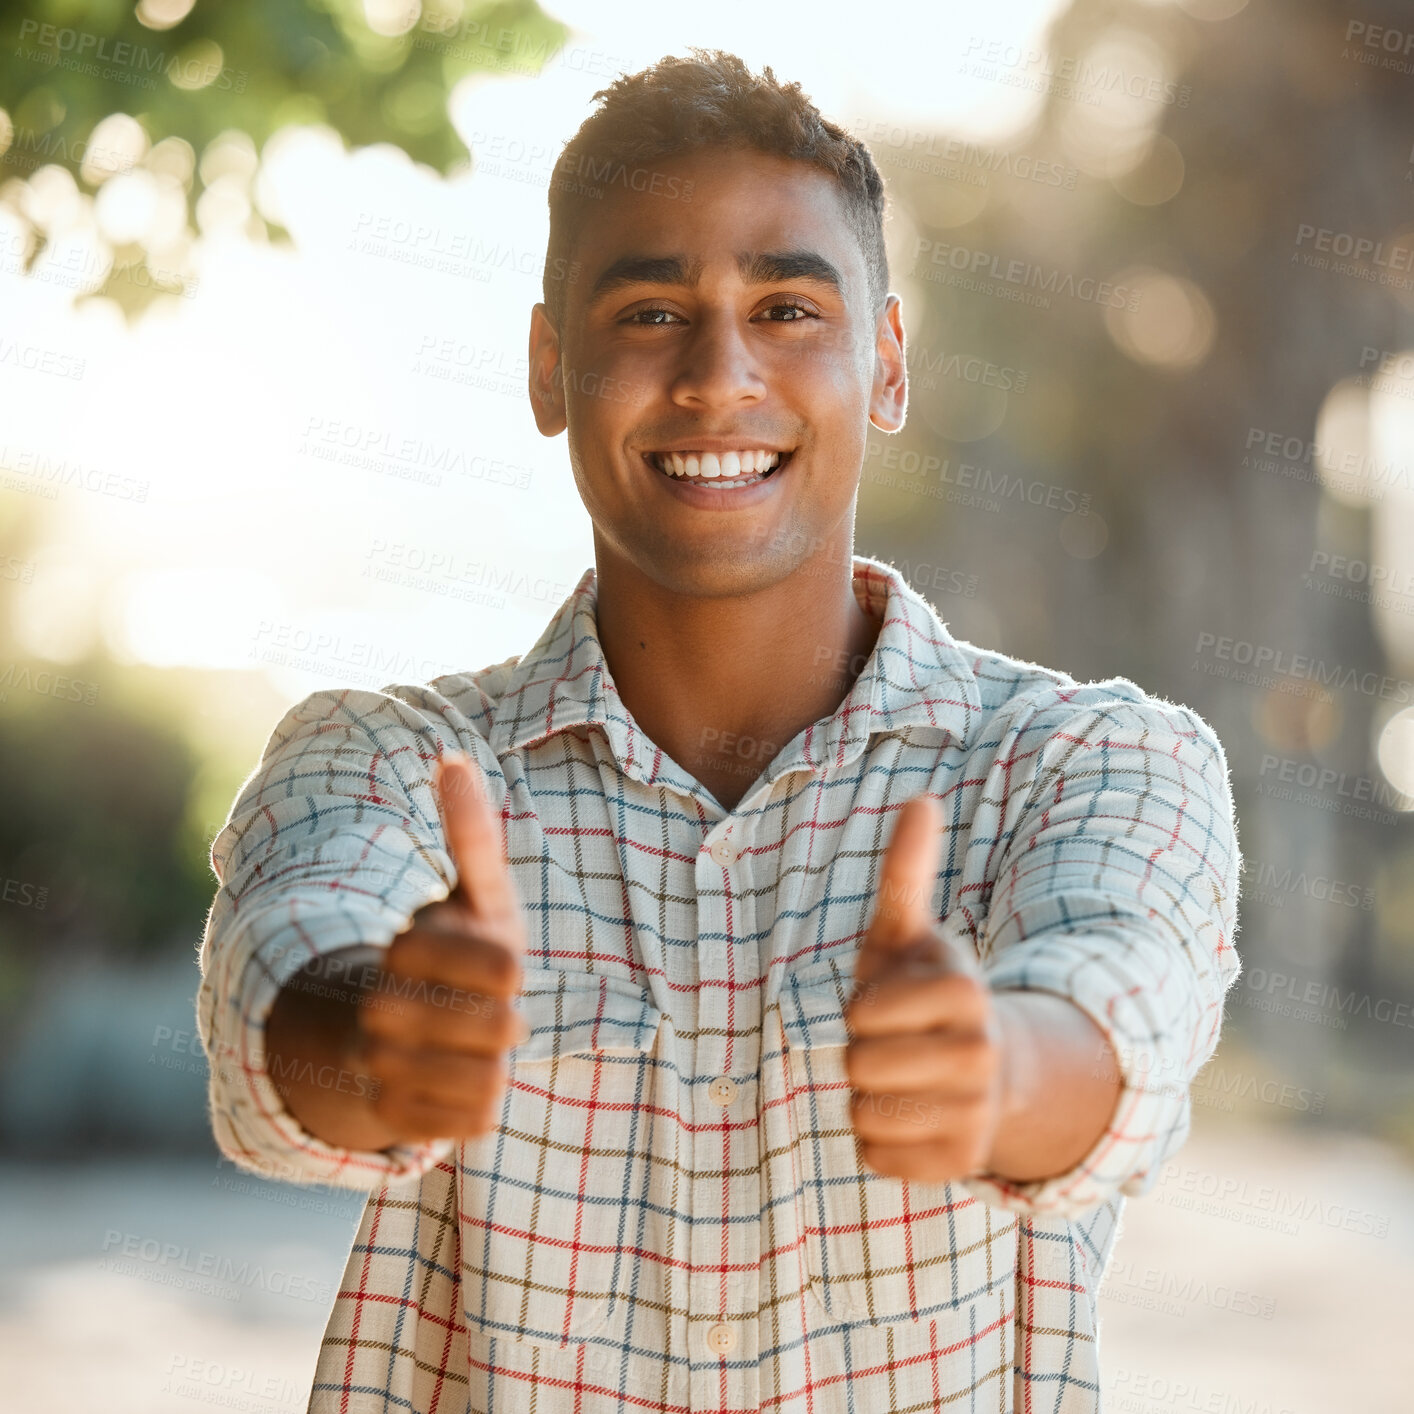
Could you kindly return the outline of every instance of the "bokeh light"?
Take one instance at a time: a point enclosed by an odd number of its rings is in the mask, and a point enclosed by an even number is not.
[[[1211,303],[1194,282],[1162,271],[1133,266],[1115,277],[1112,286],[1129,294],[1123,302],[1105,306],[1105,324],[1117,346],[1138,363],[1176,371],[1187,371],[1204,362],[1217,334],[1216,319]]]

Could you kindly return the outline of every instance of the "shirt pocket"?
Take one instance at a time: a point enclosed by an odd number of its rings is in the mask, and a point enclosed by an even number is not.
[[[954,1183],[913,1181],[877,1174],[865,1167],[850,1119],[851,1088],[844,1063],[848,1038],[843,1009],[852,987],[852,971],[833,958],[783,978],[780,1005],[785,1046],[788,1104],[805,1274],[809,1290],[825,1312],[843,1322],[877,1325],[949,1319],[1014,1283],[1018,1226],[1015,1215],[991,1208]]]
[[[470,1328],[503,1341],[562,1345],[604,1331],[621,1302],[632,1297],[637,1285],[636,1237],[647,1195],[654,1053],[663,1016],[644,987],[615,976],[526,966],[517,1008],[532,1030],[528,1038],[510,1052],[508,1080],[497,1130],[463,1146],[462,1277],[464,1314]]]

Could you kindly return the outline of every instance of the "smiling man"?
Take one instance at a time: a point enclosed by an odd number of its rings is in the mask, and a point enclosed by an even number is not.
[[[1189,1131],[1189,1083],[1214,1051],[1235,955],[1238,853],[1224,751],[1205,721],[1119,677],[1092,684],[958,640],[892,567],[853,552],[854,511],[868,428],[896,432],[907,406],[903,322],[884,259],[882,182],[869,155],[798,90],[723,53],[694,52],[616,81],[564,152],[553,187],[545,301],[531,313],[530,401],[541,433],[566,437],[575,482],[593,525],[595,562],[525,656],[425,683],[313,693],[284,715],[212,848],[219,889],[202,944],[198,1023],[212,1063],[212,1124],[224,1154],[269,1176],[371,1190],[319,1356],[310,1410],[839,1411],[854,1409],[1077,1413],[1101,1408],[1097,1297],[1125,1198],[1148,1192]]]
[[[580,279],[549,283],[548,300],[531,315],[532,394],[540,431],[553,436],[568,427],[575,479],[594,526],[599,638],[621,696],[646,734],[731,809],[780,745],[835,710],[844,694],[839,672],[821,672],[822,663],[864,664],[880,628],[851,587],[854,508],[869,423],[894,432],[904,421],[905,377],[899,300],[884,293],[882,237],[865,159],[840,145],[835,157],[859,189],[848,194],[832,170],[733,145],[651,158],[684,199],[612,191],[601,212],[561,209],[550,252]],[[628,115],[610,110],[595,143],[631,140]],[[576,395],[584,369],[609,388],[639,390],[633,398]],[[746,773],[737,743],[745,740],[753,772]]]

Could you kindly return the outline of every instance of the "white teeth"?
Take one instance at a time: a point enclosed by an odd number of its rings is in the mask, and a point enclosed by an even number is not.
[[[745,478],[758,474],[777,465],[781,454],[760,449],[749,449],[742,451],[730,451],[719,454],[709,452],[685,455],[675,452],[652,454],[651,458],[660,469],[673,476],[724,480],[738,477]]]

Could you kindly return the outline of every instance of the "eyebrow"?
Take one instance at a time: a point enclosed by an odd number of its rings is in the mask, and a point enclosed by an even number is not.
[[[791,249],[774,252],[736,252],[737,271],[748,284],[760,284],[792,280],[807,280],[828,285],[840,298],[844,297],[844,278],[834,264],[816,252],[804,249]],[[704,267],[700,261],[690,262],[681,256],[626,255],[616,260],[599,275],[589,293],[587,304],[592,305],[605,296],[625,286],[645,283],[697,287]]]

